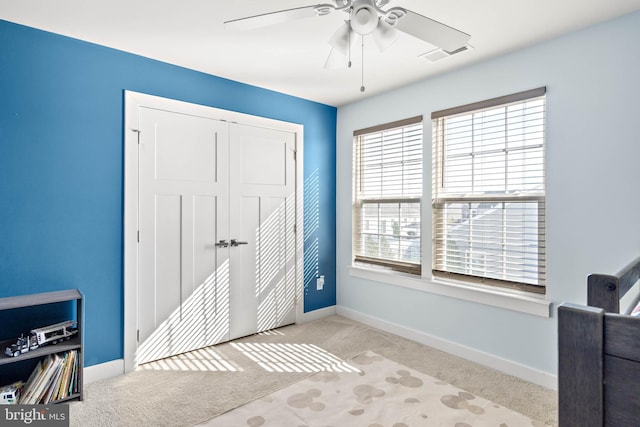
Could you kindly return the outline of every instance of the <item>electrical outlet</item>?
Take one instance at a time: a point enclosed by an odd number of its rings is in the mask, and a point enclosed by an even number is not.
[[[323,290],[324,282],[324,275],[319,275],[321,276],[318,276],[316,281],[317,285],[317,290]]]

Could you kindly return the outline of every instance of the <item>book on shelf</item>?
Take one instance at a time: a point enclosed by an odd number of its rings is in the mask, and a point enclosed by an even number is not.
[[[38,361],[38,362],[34,370],[33,370],[26,383],[21,394],[19,402],[21,404],[25,404],[29,400],[35,386],[34,386],[41,374],[43,370],[42,361]]]
[[[73,362],[73,366],[71,374],[71,381],[69,385],[69,394],[71,394],[77,392],[78,388],[78,379],[79,363],[77,353],[75,353]]]
[[[46,356],[43,360],[39,361],[29,378],[24,389],[20,400],[20,404],[47,404],[67,397],[74,393],[77,388],[73,381],[78,367],[76,350],[71,350],[61,355],[56,354]]]
[[[74,389],[69,387],[70,381],[71,383],[72,372],[78,364],[74,363],[77,356],[77,351],[71,351],[65,354],[65,362],[63,371],[62,376],[56,387],[56,393],[54,399],[56,400],[63,399],[67,397],[73,393]]]
[[[63,365],[64,359],[58,356],[59,355],[54,355],[53,358],[54,359],[51,370],[52,372],[50,379],[44,386],[40,403],[47,404],[51,402],[51,398],[55,388],[55,384],[57,384]]]
[[[39,362],[31,376],[21,398],[20,403],[23,404],[37,404],[39,401],[46,385],[49,381],[53,373],[53,357],[49,354],[45,359]],[[31,381],[31,377],[33,377],[33,381]]]

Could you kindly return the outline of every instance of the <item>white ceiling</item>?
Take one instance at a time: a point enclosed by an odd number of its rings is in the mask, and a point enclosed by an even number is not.
[[[347,15],[341,12],[244,32],[234,32],[223,28],[223,21],[279,10],[332,2],[328,0],[124,0],[95,1],[79,0],[0,0],[0,19],[6,20],[88,41],[204,72],[334,106],[340,106],[372,95],[541,41],[549,38],[640,9],[640,0],[393,0],[385,8],[400,6],[431,18],[470,34],[473,49],[433,63],[417,57],[435,47],[404,34],[387,50],[380,54],[365,37],[364,64],[359,49],[352,53],[352,67],[332,70],[323,67],[330,50],[328,40]],[[359,92],[363,75],[366,89],[364,93]]]

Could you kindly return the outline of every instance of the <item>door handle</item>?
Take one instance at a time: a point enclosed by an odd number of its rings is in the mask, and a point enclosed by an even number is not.
[[[232,248],[234,246],[245,245],[249,243],[247,242],[239,241],[236,239],[231,239],[231,244]]]
[[[215,244],[215,246],[221,248],[225,248],[229,246],[229,244],[225,241],[227,240],[220,240],[219,242]]]

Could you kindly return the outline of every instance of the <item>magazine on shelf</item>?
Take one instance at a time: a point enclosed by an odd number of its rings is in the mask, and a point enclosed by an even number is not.
[[[29,378],[25,386],[20,400],[20,404],[48,404],[66,398],[72,394],[77,390],[77,350],[71,350],[60,355],[56,354],[46,356],[43,360],[39,361]]]
[[[34,372],[37,372],[36,376],[31,384],[29,388],[25,388],[25,392],[20,402],[22,404],[37,404],[42,396],[45,387],[48,383],[53,373],[52,367],[53,363],[53,357],[49,354],[42,362],[42,364],[39,363]]]
[[[62,371],[64,359],[56,355],[55,354],[53,364],[51,370],[52,370],[52,374],[47,384],[45,384],[39,403],[43,404],[47,404],[51,402],[53,393]]]
[[[35,383],[41,374],[43,369],[42,365],[42,361],[39,361],[35,368],[32,372],[25,385],[21,394],[19,404],[25,404],[29,397],[32,392]]]

